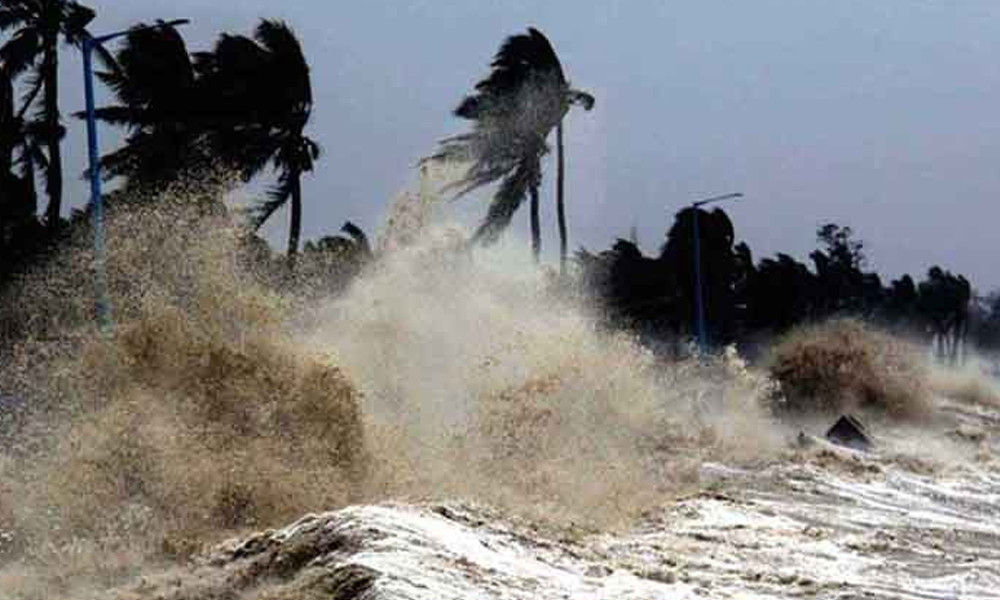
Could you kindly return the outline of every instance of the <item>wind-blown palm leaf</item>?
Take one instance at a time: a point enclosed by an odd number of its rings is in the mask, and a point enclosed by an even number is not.
[[[502,181],[489,207],[487,215],[473,236],[473,242],[492,243],[496,242],[501,234],[509,225],[514,215],[523,202],[531,187],[537,184],[539,166],[528,160]]]
[[[32,18],[32,14],[25,3],[11,3],[0,6],[0,31],[5,31],[18,25],[19,24]]]
[[[85,29],[90,22],[96,17],[96,12],[92,9],[74,2],[61,1],[59,4],[63,11],[62,18],[62,32],[68,43],[72,45],[77,46],[81,44],[85,36],[89,35]]]
[[[105,70],[97,73],[101,81],[110,88],[120,103],[130,106],[141,108],[174,106],[179,102],[186,104],[191,102],[189,92],[195,85],[194,68],[182,38],[174,27],[164,26],[153,28],[140,22],[125,39],[122,46]]]
[[[350,221],[346,221],[340,230],[345,233],[355,242],[355,246],[360,252],[365,259],[371,259],[374,255],[373,249],[367,236],[362,229]]]
[[[253,178],[271,166],[279,172],[278,183],[270,190],[267,200],[253,210],[253,223],[259,227],[283,205],[291,203],[291,222],[288,253],[291,258],[297,251],[301,224],[301,174],[312,170],[319,153],[319,146],[305,135],[304,130],[310,118],[313,101],[308,63],[293,31],[282,21],[263,20],[254,31],[253,37],[222,35],[211,52],[196,55],[196,68],[206,86],[210,112],[219,118],[220,126],[213,128],[209,137],[211,146],[219,158],[239,172],[246,181]]]
[[[561,65],[551,45],[545,36],[533,28],[529,28],[528,33],[507,38],[492,61],[490,75],[475,85],[476,93],[466,97],[454,111],[455,115],[467,119],[475,120],[506,113],[518,118],[521,106],[528,99],[524,93],[532,88],[547,88],[553,92],[552,97],[558,102],[558,93],[566,84]]]
[[[258,229],[278,210],[284,206],[295,193],[296,181],[302,172],[312,171],[314,160],[318,159],[321,154],[321,150],[318,144],[307,138],[302,139],[303,148],[295,149],[291,155],[285,152],[285,148],[279,149],[273,160],[274,167],[279,170],[279,179],[277,185],[271,187],[267,192],[268,200],[262,202],[253,208],[251,221],[254,227]]]
[[[32,73],[28,78],[27,85],[27,89],[24,93],[21,100],[22,104],[17,117],[19,119],[23,119],[28,110],[33,106],[35,100],[44,87],[44,82],[40,76],[36,73]]]
[[[471,163],[463,177],[445,188],[457,198],[486,185],[501,182],[485,218],[474,236],[474,240],[490,243],[496,240],[509,223],[529,192],[537,189],[541,181],[541,160],[550,150],[545,140],[573,102],[592,106],[592,96],[570,89],[559,60],[549,40],[537,29],[529,28],[527,33],[508,37],[493,58],[489,75],[475,85],[474,93],[464,98],[453,112],[457,117],[473,121],[473,131],[441,140],[439,152],[429,159]],[[533,216],[533,229],[538,229]]]
[[[173,181],[184,171],[210,161],[210,155],[204,140],[209,119],[202,105],[203,97],[193,62],[178,31],[172,26],[150,27],[140,22],[124,39],[114,56],[104,62],[106,67],[96,75],[109,87],[117,103],[96,109],[96,119],[127,129],[125,146],[101,158],[102,178],[126,177],[128,186],[157,190]]]
[[[0,61],[7,72],[16,77],[36,65],[41,50],[41,37],[36,29],[19,29],[0,49]]]

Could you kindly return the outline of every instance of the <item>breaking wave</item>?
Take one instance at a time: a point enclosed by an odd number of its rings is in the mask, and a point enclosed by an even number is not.
[[[794,428],[772,414],[773,400],[787,382],[751,368],[731,349],[717,357],[677,361],[658,358],[627,334],[604,331],[587,307],[550,274],[527,263],[521,245],[470,252],[462,229],[432,216],[432,206],[413,198],[399,202],[380,239],[380,255],[343,294],[326,298],[297,294],[233,220],[212,201],[180,196],[112,214],[108,267],[115,326],[107,335],[92,326],[91,255],[81,240],[31,277],[1,311],[0,319],[21,325],[22,342],[1,357],[0,387],[29,399],[28,417],[4,433],[0,458],[0,535],[0,587],[22,598],[40,598],[114,584],[151,564],[176,561],[236,533],[279,525],[307,512],[383,500],[468,499],[534,517],[611,528],[698,485],[699,466],[708,460],[745,464],[782,457]],[[893,390],[898,381],[877,349],[883,338],[840,332],[856,343],[870,379],[861,392]],[[777,364],[810,379],[802,364],[820,366],[824,360],[815,331],[780,345]],[[832,388],[836,410],[855,407],[856,396]],[[972,389],[953,378],[952,388]]]

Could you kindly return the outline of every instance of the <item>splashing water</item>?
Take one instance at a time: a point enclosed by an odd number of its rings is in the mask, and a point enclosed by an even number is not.
[[[59,564],[58,572],[44,571],[48,586],[74,586],[82,574],[102,584],[129,574],[146,560],[184,555],[236,531],[279,523],[304,511],[336,508],[352,501],[410,497],[466,497],[598,523],[613,523],[682,485],[700,459],[710,452],[757,452],[774,444],[756,400],[762,383],[728,367],[662,364],[628,337],[602,333],[584,310],[555,291],[548,276],[514,257],[524,252],[509,246],[475,255],[465,250],[465,233],[428,216],[432,202],[400,203],[381,239],[382,257],[341,297],[307,306],[290,292],[274,292],[249,256],[244,235],[211,201],[193,202],[178,194],[154,205],[116,211],[109,226],[109,275],[116,320],[114,334],[102,337],[90,324],[90,253],[81,241],[26,281],[16,302],[4,303],[7,320],[28,323],[29,335],[3,359],[2,386],[29,396],[37,410],[3,455],[0,529],[13,531],[20,547],[6,552],[22,571],[32,565]],[[4,589],[16,589],[8,568]],[[731,443],[733,429],[743,429],[738,443]]]
[[[15,348],[0,355],[0,388],[18,392],[34,403],[29,421],[0,441],[0,547],[0,589],[18,599],[84,595],[137,574],[151,565],[186,557],[233,534],[282,524],[308,512],[387,500],[468,499],[545,520],[612,528],[696,485],[704,461],[746,464],[782,457],[790,429],[769,416],[775,384],[728,351],[718,358],[675,362],[659,359],[627,335],[603,331],[586,307],[530,262],[523,243],[470,252],[464,229],[442,218],[428,183],[417,196],[401,196],[378,240],[379,257],[342,295],[317,301],[274,284],[282,279],[213,200],[195,201],[186,192],[111,215],[109,272],[117,326],[111,336],[100,335],[91,324],[90,259],[85,243],[75,243],[0,307],[0,321],[21,323],[26,334]]]

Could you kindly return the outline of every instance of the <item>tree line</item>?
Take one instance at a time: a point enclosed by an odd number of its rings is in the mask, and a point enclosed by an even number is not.
[[[102,70],[96,75],[113,96],[112,104],[96,109],[97,120],[125,131],[124,145],[100,159],[103,179],[123,181],[118,191],[107,199],[153,197],[172,183],[209,165],[248,181],[273,167],[278,176],[266,199],[254,208],[253,222],[258,228],[280,208],[290,204],[291,221],[287,255],[293,258],[299,250],[302,208],[301,177],[313,169],[320,146],[304,133],[313,107],[309,68],[300,44],[292,30],[283,22],[263,19],[251,35],[222,34],[210,51],[190,53],[178,31],[171,25],[138,23],[114,53],[98,45]],[[5,2],[0,9],[0,31],[8,37],[0,49],[0,242],[7,271],[39,251],[43,241],[56,242],[66,223],[63,217],[63,170],[60,149],[65,134],[58,99],[59,80],[57,67],[61,41],[78,48],[91,33],[86,29],[96,15],[92,9],[67,0],[20,0]],[[48,200],[42,218],[36,216],[39,200],[36,183],[40,173]],[[47,231],[40,237],[39,225]]]
[[[102,177],[121,184],[105,197],[109,204],[154,200],[177,180],[207,178],[217,170],[235,178],[231,186],[275,173],[266,198],[254,205],[248,218],[254,231],[287,205],[290,218],[284,268],[330,292],[342,289],[374,254],[366,234],[348,221],[342,233],[307,243],[300,258],[303,199],[302,180],[322,157],[320,145],[306,133],[313,106],[310,68],[299,39],[285,22],[263,19],[250,34],[221,33],[209,50],[191,52],[177,28],[161,21],[137,24],[112,51],[98,45],[99,79],[110,93],[111,102],[95,111],[98,121],[125,132],[123,144],[100,159]],[[699,213],[704,293],[712,338],[721,343],[779,333],[798,323],[849,313],[928,336],[945,356],[955,357],[972,324],[981,342],[1000,345],[1000,300],[976,298],[967,279],[934,266],[919,283],[907,275],[885,285],[876,273],[867,270],[862,244],[848,227],[830,224],[819,229],[810,267],[782,253],[755,263],[748,245],[736,242],[733,224],[722,210]],[[61,148],[65,134],[59,102],[59,51],[81,46],[96,15],[92,9],[71,0],[6,0],[0,8],[0,220],[0,291],[62,243],[70,229],[87,226],[89,209],[75,210],[64,220]],[[590,111],[597,99],[571,85],[551,42],[536,28],[504,39],[486,74],[458,104],[452,114],[470,123],[470,130],[444,139],[426,161],[456,161],[468,165],[465,175],[445,190],[455,197],[496,184],[487,212],[470,243],[494,243],[526,201],[529,207],[532,251],[537,261],[541,248],[540,203],[543,159],[551,150],[548,140],[554,133],[556,146],[555,200],[560,238],[560,273],[566,275],[568,261],[563,134],[565,114],[575,105]],[[658,340],[690,336],[694,319],[693,208],[677,214],[658,255],[645,257],[634,240],[618,240],[611,249],[596,254],[580,249],[574,261],[583,290],[604,309],[609,324],[631,328]],[[259,237],[251,242],[261,260],[273,260],[272,252]]]
[[[636,240],[619,239],[610,249],[595,254],[583,249],[577,253],[583,287],[603,309],[609,325],[628,328],[655,340],[691,339],[695,321],[694,210],[700,211],[697,219],[701,258],[701,283],[711,339],[718,344],[741,343],[752,353],[754,341],[765,341],[797,325],[839,317],[858,317],[931,344],[941,359],[959,362],[971,333],[978,345],[995,349],[1000,338],[1000,297],[977,298],[967,278],[934,265],[919,282],[907,274],[885,284],[877,273],[868,269],[864,246],[850,227],[827,222],[816,230],[817,249],[810,254],[811,266],[783,253],[756,262],[748,244],[736,241],[734,225],[724,210],[685,208],[676,215],[657,256],[644,256]]]
[[[163,21],[136,24],[113,53],[100,44],[96,54],[103,68],[97,76],[114,98],[111,104],[96,109],[96,120],[125,132],[124,144],[100,159],[102,178],[123,183],[105,198],[108,203],[153,197],[184,177],[206,178],[206,170],[236,175],[245,183],[273,169],[277,174],[266,199],[253,207],[250,222],[256,230],[287,204],[290,220],[286,257],[292,269],[300,249],[303,204],[301,180],[321,156],[320,145],[306,134],[313,102],[309,66],[298,39],[286,23],[264,19],[250,35],[223,33],[208,51],[191,52],[176,27]],[[92,9],[72,0],[9,0],[0,7],[0,32],[5,38],[0,57],[0,285],[60,243],[64,232],[61,148],[65,135],[59,103],[58,64],[61,44],[78,49],[91,34],[88,28],[97,15]],[[472,123],[472,131],[442,140],[439,151],[424,160],[461,161],[470,164],[467,175],[449,189],[457,197],[488,184],[501,183],[473,240],[487,244],[496,240],[524,200],[530,195],[534,253],[540,253],[539,190],[542,175],[541,158],[550,151],[546,140],[555,129],[558,147],[557,208],[561,238],[561,264],[565,270],[568,246],[564,196],[563,117],[573,104],[590,110],[596,101],[590,94],[571,88],[550,41],[534,28],[505,40],[490,65],[490,72],[457,107],[453,114]],[[40,216],[38,182],[43,182],[47,202]],[[86,210],[71,212],[68,221],[86,222]],[[319,241],[310,250],[332,247],[329,241]]]

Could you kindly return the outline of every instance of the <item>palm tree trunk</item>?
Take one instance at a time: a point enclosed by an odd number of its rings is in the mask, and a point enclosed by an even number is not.
[[[557,212],[558,226],[560,238],[560,276],[565,277],[566,273],[567,251],[568,242],[566,220],[565,215],[564,192],[565,162],[563,132],[563,122],[561,119],[557,126],[557,200]]]
[[[302,201],[301,192],[300,172],[297,170],[292,174],[291,207],[291,217],[288,248],[287,253],[290,266],[294,267],[295,262],[298,251],[301,232]]]
[[[15,127],[15,119],[14,92],[12,79],[0,71],[0,177],[6,177],[13,169],[13,159],[16,142]]]
[[[534,260],[536,264],[540,262],[541,240],[539,204],[539,192],[537,184],[532,184],[530,189],[531,207],[531,222],[532,248]]]
[[[24,167],[24,175],[26,186],[26,190],[29,196],[32,217],[37,213],[37,198],[36,177],[34,159],[31,153],[31,149],[28,143],[24,143],[23,150],[25,158]]]
[[[51,232],[59,227],[63,186],[61,163],[61,135],[60,116],[58,106],[58,37],[54,34],[45,40],[45,52],[43,68],[43,77],[45,82],[44,113],[49,163],[46,176],[46,190],[49,197],[49,201],[46,211],[46,223]]]

